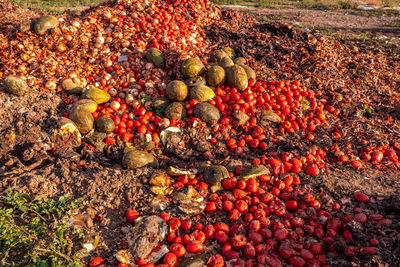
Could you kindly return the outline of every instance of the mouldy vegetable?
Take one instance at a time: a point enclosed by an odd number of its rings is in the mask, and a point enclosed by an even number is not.
[[[49,30],[55,28],[59,26],[59,22],[57,18],[53,16],[47,15],[42,17],[36,22],[36,23],[34,27],[35,31],[38,35],[43,35]]]
[[[167,85],[166,92],[168,98],[174,101],[182,101],[186,98],[188,94],[188,90],[187,86],[184,82],[177,80],[173,80],[175,81],[172,81]]]
[[[22,79],[14,75],[9,75],[3,80],[3,84],[4,86],[6,91],[13,94],[18,96],[22,96],[28,93],[29,92],[29,88],[25,81]]]
[[[217,87],[221,85],[225,82],[226,78],[225,70],[220,66],[216,65],[212,66],[207,69],[206,77],[208,86]]]
[[[268,175],[270,174],[270,170],[266,167],[263,165],[257,165],[255,166],[250,166],[246,167],[242,170],[241,177],[245,178],[246,179],[263,175]]]
[[[239,90],[239,91],[243,91],[247,88],[248,80],[246,72],[243,68],[238,65],[234,65],[226,69],[227,80],[229,85]]]
[[[123,166],[128,167],[126,168],[134,169],[146,166],[147,165],[154,167],[155,167],[159,164],[158,163],[155,157],[151,154],[147,152],[143,151],[134,150],[130,150],[124,154],[122,161]]]
[[[164,61],[164,55],[162,51],[158,49],[154,48],[151,48],[147,50],[146,55],[147,60],[152,63],[157,67],[161,67],[161,66]]]
[[[181,102],[173,102],[175,103],[171,103],[165,110],[165,117],[169,118],[170,119],[175,119],[179,120],[183,118],[186,114],[186,112],[184,104]]]
[[[110,94],[98,88],[89,88],[91,89],[87,89],[84,93],[84,97],[87,98],[89,98],[96,102],[98,104],[100,104],[105,103],[109,101],[111,97]]]
[[[201,75],[204,71],[204,65],[199,59],[195,58],[191,58],[184,60],[181,67],[181,71],[185,78],[192,78],[196,76]]]
[[[215,96],[215,94],[213,90],[209,87],[205,85],[198,85],[200,86],[196,86],[190,89],[190,98],[193,99],[197,99],[197,100],[202,102],[212,100]]]
[[[76,125],[79,130],[82,134],[86,134],[92,130],[94,126],[94,119],[91,113],[88,110],[76,108],[70,111],[69,117]]]
[[[214,165],[216,166],[211,166],[205,167],[205,169],[203,173],[204,179],[207,183],[211,184],[215,184],[219,183],[224,179],[229,177],[229,173],[225,166],[218,165]]]
[[[115,128],[115,124],[113,120],[111,118],[107,117],[99,117],[96,121],[96,127],[99,132],[110,133],[112,133],[113,132]]]
[[[210,122],[215,121],[213,122],[218,122],[221,116],[220,111],[214,106],[208,103],[204,102],[203,103],[199,103],[194,109],[194,115],[200,119],[205,122]]]
[[[185,80],[185,84],[190,88],[191,87],[193,87],[201,85],[206,85],[206,81],[203,77],[199,76],[191,78]]]
[[[74,136],[75,141],[73,144],[77,146],[81,145],[81,135],[75,123],[69,119],[64,117],[60,117],[57,122],[57,128],[54,129],[54,137],[61,136],[61,138],[69,138],[70,135]]]

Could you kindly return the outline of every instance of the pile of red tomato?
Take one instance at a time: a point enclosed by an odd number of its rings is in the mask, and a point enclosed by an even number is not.
[[[288,174],[281,180],[269,175],[263,175],[245,180],[240,178],[241,168],[237,168],[230,176],[222,181],[223,190],[216,193],[212,193],[200,174],[191,179],[185,175],[178,177],[173,184],[176,191],[186,186],[194,186],[207,200],[204,216],[189,217],[182,219],[163,212],[158,215],[168,223],[170,231],[166,239],[170,251],[163,257],[162,264],[147,263],[139,258],[136,263],[141,267],[155,267],[178,266],[180,260],[194,254],[207,253],[207,267],[225,266],[229,262],[230,266],[293,266],[297,267],[308,266],[328,266],[328,259],[349,257],[374,255],[378,252],[379,240],[382,235],[382,228],[391,224],[391,220],[373,212],[368,207],[370,197],[362,193],[356,193],[353,200],[359,203],[357,208],[350,210],[323,193],[318,196],[313,195],[306,189],[301,187],[301,182],[298,176]],[[366,239],[361,240],[353,237],[352,226],[357,223],[370,229]],[[132,223],[140,215],[136,210],[130,209],[125,214],[127,223]],[[128,266],[121,263],[119,267]],[[98,260],[97,256],[92,261]]]

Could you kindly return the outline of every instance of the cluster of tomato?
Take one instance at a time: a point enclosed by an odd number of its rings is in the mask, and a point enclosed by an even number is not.
[[[222,181],[223,190],[213,194],[200,174],[193,178],[185,175],[179,176],[174,182],[173,186],[177,191],[186,186],[194,186],[207,200],[205,211],[207,224],[201,223],[201,216],[194,219],[196,223],[190,218],[182,219],[172,217],[167,213],[163,212],[158,215],[168,223],[170,230],[166,240],[169,244],[169,252],[164,256],[162,264],[147,263],[142,260],[136,262],[139,266],[146,267],[159,266],[157,267],[175,266],[189,254],[207,252],[208,245],[214,243],[213,250],[208,252],[212,254],[208,259],[207,265],[211,267],[224,266],[228,261],[231,266],[283,266],[289,264],[296,267],[309,266],[325,266],[328,260],[337,257],[364,255],[373,255],[377,253],[382,227],[389,225],[393,222],[379,214],[374,214],[367,208],[370,198],[362,193],[356,193],[354,199],[363,205],[352,210],[347,210],[322,192],[319,196],[312,195],[307,189],[301,187],[301,182],[298,176],[289,174],[282,179],[277,179],[272,175],[262,175],[245,180],[239,178],[243,168],[238,167],[230,176]],[[353,237],[351,226],[354,222],[366,225],[371,229],[369,240],[358,240]],[[132,223],[140,214],[133,209],[129,209],[125,215],[128,223]],[[220,245],[215,247],[215,242]],[[118,267],[124,267],[123,263]]]
[[[281,266],[289,263],[295,266],[322,266],[327,264],[327,258],[337,257],[344,253],[347,256],[375,254],[379,243],[377,239],[371,238],[368,243],[362,244],[353,238],[349,225],[354,221],[363,224],[369,224],[374,225],[378,228],[392,223],[378,214],[368,214],[361,208],[356,208],[353,214],[343,214],[339,212],[340,204],[332,201],[329,197],[322,193],[318,198],[300,186],[300,179],[294,175],[286,175],[281,181],[273,176],[263,175],[245,180],[238,177],[243,169],[237,168],[235,174],[230,172],[230,177],[222,181],[223,192],[214,193],[201,191],[208,199],[206,207],[207,216],[217,222],[205,225],[201,223],[193,224],[190,219],[169,218],[169,214],[163,213],[160,216],[169,223],[171,231],[168,237],[170,245],[170,253],[164,259],[164,266],[174,266],[186,252],[195,253],[203,251],[206,246],[207,242],[217,241],[221,247],[216,249],[220,254],[211,256],[208,261],[208,266],[223,266],[228,261],[233,266]],[[367,204],[370,200],[368,196],[358,192],[354,198],[359,202]],[[341,242],[346,245],[344,252],[336,245]],[[201,181],[200,175],[196,178]]]
[[[334,116],[339,115],[339,110],[330,105],[326,105],[328,101],[327,97],[317,100],[315,91],[303,89],[298,81],[288,82],[256,82],[250,79],[248,89],[239,93],[236,88],[231,88],[227,86],[223,86],[216,88],[215,92],[217,96],[209,102],[217,107],[223,117],[212,129],[214,136],[210,141],[213,145],[220,141],[225,142],[230,151],[238,155],[242,155],[250,149],[265,151],[260,159],[254,159],[253,164],[270,164],[275,171],[275,176],[279,172],[283,173],[292,172],[297,173],[304,168],[308,169],[307,174],[318,175],[320,170],[325,168],[324,162],[327,151],[314,147],[308,155],[299,155],[295,153],[283,153],[279,155],[274,152],[267,153],[269,146],[278,142],[278,136],[297,132],[302,134],[306,140],[310,141],[314,139],[315,130],[320,126],[325,127],[330,124],[327,120],[327,112]],[[275,127],[272,123],[262,128],[259,121],[265,111],[273,112],[277,118],[271,120],[280,121],[279,126]],[[233,115],[235,111],[239,111],[249,116],[249,120],[240,126]]]

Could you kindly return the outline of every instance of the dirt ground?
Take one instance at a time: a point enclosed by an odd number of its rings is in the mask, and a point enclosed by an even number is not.
[[[103,221],[93,226],[91,233],[101,232],[110,261],[113,257],[111,253],[120,247],[118,235],[124,211],[127,207],[133,207],[142,213],[152,213],[148,205],[149,189],[144,185],[154,170],[150,168],[143,168],[139,170],[124,170],[120,165],[122,154],[116,150],[104,154],[99,152],[89,153],[79,149],[74,149],[67,144],[59,144],[58,153],[51,153],[53,145],[53,127],[58,117],[67,110],[59,92],[49,91],[45,93],[33,92],[23,97],[15,97],[0,90],[0,191],[10,188],[28,193],[45,195],[50,197],[64,195],[75,198],[84,197],[89,200],[89,209],[85,212],[98,216],[106,216]],[[377,171],[369,170],[361,172],[338,165],[332,164],[327,172],[316,179],[305,176],[300,177],[306,185],[316,191],[324,191],[351,208],[358,204],[350,202],[355,192],[361,191],[371,196],[373,204],[368,208],[393,220],[392,226],[380,232],[384,240],[379,246],[381,254],[367,259],[352,259],[344,258],[331,263],[340,266],[395,266],[399,263],[400,247],[400,173],[392,169],[387,171]],[[283,14],[285,21],[296,21],[304,25],[317,26],[327,25],[339,30],[349,30],[357,32],[374,31],[398,37],[400,29],[384,26],[397,18],[385,17],[366,17],[350,15],[339,11],[297,10],[292,9],[276,10],[253,10],[245,8],[258,16]],[[38,10],[22,9],[16,8],[5,1],[0,1],[0,30],[26,19],[42,15]],[[181,167],[195,167],[195,160],[190,163],[177,159],[166,158],[161,160],[161,167],[165,167],[173,163]],[[225,33],[223,28],[211,25],[207,32],[215,38],[223,38]],[[271,65],[269,69],[262,69],[264,77],[277,77],[279,67]],[[274,27],[257,29],[264,32],[273,32]],[[82,159],[87,163],[81,167],[76,163]],[[359,235],[360,240],[367,242],[366,236]],[[196,157],[201,152],[194,151],[192,155]],[[247,53],[255,58],[250,48]],[[248,40],[242,40],[237,45],[239,46]],[[238,162],[232,158],[231,165]],[[252,35],[252,41],[257,39]]]
[[[368,32],[372,34],[381,35],[385,35],[389,37],[399,38],[400,32],[400,27],[390,27],[389,24],[394,21],[399,21],[399,16],[364,16],[351,14],[350,11],[334,10],[315,10],[291,8],[275,9],[258,8],[241,6],[225,6],[228,8],[239,11],[248,12],[258,17],[266,16],[268,20],[268,16],[272,20],[282,20],[291,23],[297,24],[304,27],[314,27],[318,28],[331,27],[334,31],[345,32],[350,32],[359,34]]]

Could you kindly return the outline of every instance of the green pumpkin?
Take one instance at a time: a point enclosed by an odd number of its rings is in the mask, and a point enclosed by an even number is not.
[[[256,74],[254,70],[250,67],[246,65],[240,64],[238,65],[243,68],[246,72],[247,78],[250,79],[252,79],[250,78],[256,79]]]
[[[234,59],[234,62],[235,64],[244,65],[247,63],[246,59],[242,57],[237,57],[239,58]]]
[[[91,113],[88,110],[76,108],[70,111],[69,117],[75,124],[80,132],[80,133],[85,134],[86,134],[92,130],[94,126],[94,119]]]
[[[220,62],[222,58],[227,57],[229,57],[225,51],[221,50],[216,50],[218,51],[215,51],[212,57],[212,60],[217,63],[219,63]]]
[[[96,102],[90,99],[81,99],[75,103],[71,109],[77,109],[77,108],[86,110],[92,113],[96,111],[98,106]]]
[[[36,22],[36,23],[34,26],[35,32],[39,35],[43,35],[49,30],[55,28],[59,26],[59,22],[57,18],[53,16],[47,15],[42,17]]]
[[[215,94],[213,90],[209,87],[205,85],[200,85],[198,86],[192,87],[190,90],[190,98],[192,99],[196,99],[201,102],[212,100],[215,96]]]
[[[214,106],[206,102],[202,102],[202,103],[197,104],[195,108],[194,109],[194,116],[205,122],[218,122],[221,116],[220,111]]]
[[[99,132],[107,133],[108,134],[113,132],[115,128],[115,124],[113,120],[111,118],[107,117],[99,117],[96,121],[96,127]]]
[[[84,93],[84,97],[87,98],[91,99],[97,103],[98,104],[100,104],[108,102],[111,98],[110,94],[98,88],[89,88],[91,89],[87,89]]]
[[[164,55],[162,51],[158,49],[154,48],[151,48],[147,50],[146,55],[147,60],[152,63],[157,67],[161,67],[161,66],[164,61]]]
[[[219,63],[220,66],[225,69],[234,65],[234,63],[232,59],[228,57],[225,57],[221,59]]]
[[[225,83],[226,77],[225,71],[221,66],[215,65],[208,68],[206,76],[207,83],[208,85],[213,87],[217,87]]]
[[[229,86],[233,87],[239,90],[239,91],[243,91],[247,88],[248,82],[248,80],[246,72],[243,68],[238,65],[236,65],[229,67],[226,71],[227,79]]]
[[[232,59],[234,59],[236,57],[236,53],[235,52],[232,48],[228,47],[224,47],[222,50]]]
[[[182,101],[186,98],[188,94],[188,90],[187,85],[183,82],[178,80],[174,80],[169,83],[166,88],[166,93],[168,98],[174,101]]]
[[[205,70],[204,65],[198,58],[189,58],[182,62],[181,71],[185,78],[192,78],[202,74]]]

